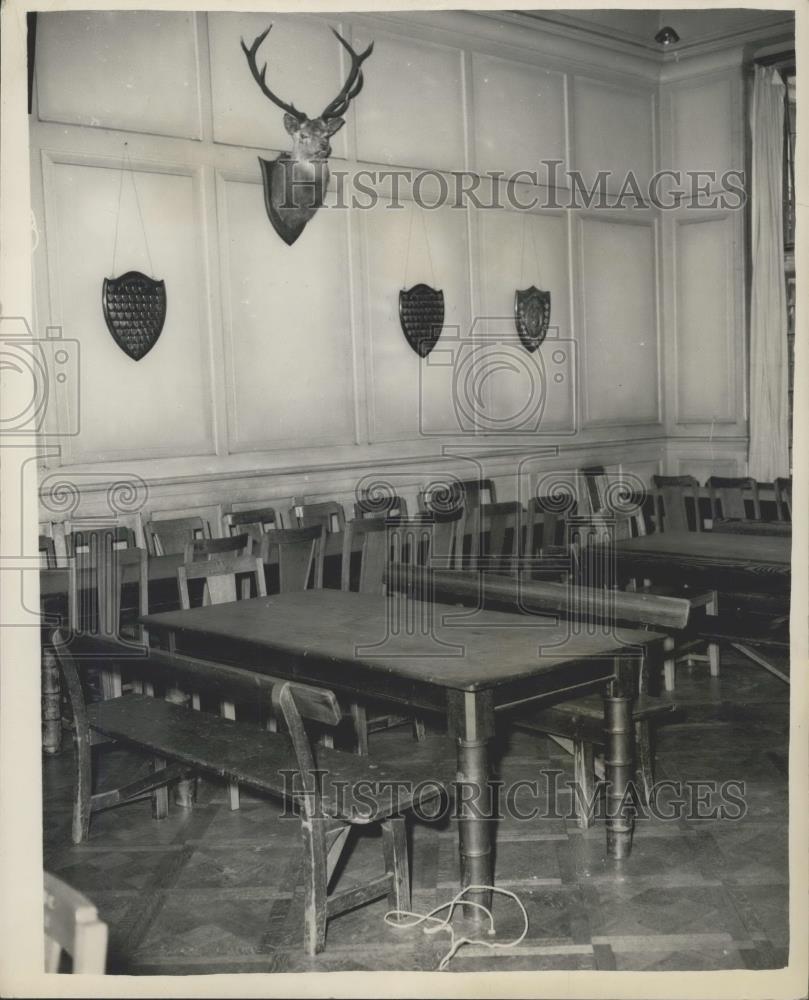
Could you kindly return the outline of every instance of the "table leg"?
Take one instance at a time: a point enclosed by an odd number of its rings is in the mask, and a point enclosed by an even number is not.
[[[456,741],[457,761],[456,807],[458,823],[461,887],[472,885],[491,885],[493,877],[491,846],[492,804],[488,744],[493,732],[494,713],[490,692],[471,692],[451,691],[448,695],[450,729]],[[486,890],[478,890],[467,894],[464,898],[490,908],[492,893]],[[484,917],[481,911],[468,908],[467,913],[476,924]]]
[[[634,766],[632,741],[633,729],[632,716],[633,664],[631,660],[617,659],[616,664],[616,678],[612,683],[612,691],[604,696],[604,709],[606,754],[605,765],[606,770],[607,846],[608,855],[616,859],[626,858],[630,854],[634,824],[629,793]]]

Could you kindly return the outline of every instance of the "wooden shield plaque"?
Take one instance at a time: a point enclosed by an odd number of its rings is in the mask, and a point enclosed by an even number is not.
[[[434,348],[440,336],[444,321],[444,300],[443,291],[434,289],[424,284],[418,284],[407,290],[401,290],[399,294],[399,313],[401,326],[409,345],[420,357],[426,357]]]
[[[154,346],[162,331],[166,315],[167,304],[165,282],[152,279],[137,271],[130,271],[117,278],[104,279],[102,296],[104,316],[108,328],[117,345],[131,358],[136,361],[144,357]]]
[[[530,352],[534,352],[545,339],[549,325],[551,305],[551,292],[538,290],[534,285],[524,290],[517,290],[515,296],[515,320],[519,336],[526,349]]]

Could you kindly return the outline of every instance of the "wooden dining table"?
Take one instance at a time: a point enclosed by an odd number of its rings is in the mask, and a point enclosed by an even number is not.
[[[712,532],[670,531],[610,542],[616,561],[618,578],[648,576],[653,582],[670,581],[708,587],[721,592],[746,592],[789,596],[791,574],[791,537]]]
[[[383,700],[415,714],[443,716],[456,745],[458,786],[464,789],[458,814],[461,885],[492,885],[491,834],[492,805],[489,743],[494,733],[496,714],[535,703],[543,705],[569,691],[599,690],[604,693],[608,802],[624,802],[632,769],[631,708],[633,681],[639,662],[663,636],[653,632],[634,630],[595,630],[593,634],[574,632],[564,622],[490,611],[476,613],[473,625],[464,621],[465,610],[452,606],[414,600],[400,592],[382,596],[330,590],[309,590],[144,616],[140,621],[170,649],[289,679],[326,686],[349,701]],[[631,847],[633,823],[625,808],[607,809],[607,847],[612,858],[626,857]],[[490,905],[490,892],[480,890],[477,900]]]

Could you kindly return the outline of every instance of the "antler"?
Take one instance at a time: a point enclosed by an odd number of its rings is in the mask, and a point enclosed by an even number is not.
[[[372,52],[374,44],[372,41],[365,51],[358,55],[344,38],[343,39],[333,27],[332,32],[351,57],[351,68],[343,88],[330,104],[324,109],[320,116],[324,121],[333,118],[340,116],[346,111],[351,102],[360,92],[364,84],[363,75],[360,68],[363,62]]]
[[[257,51],[273,27],[272,22],[268,28],[255,39],[249,50],[241,38],[241,46],[246,56],[250,70],[256,82],[266,97],[279,107],[296,118],[300,121],[306,120],[307,116],[292,105],[283,101],[274,94],[266,84],[265,76],[267,68],[266,62],[259,72],[256,61]]]

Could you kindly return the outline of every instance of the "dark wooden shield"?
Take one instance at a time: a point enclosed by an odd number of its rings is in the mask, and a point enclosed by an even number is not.
[[[319,164],[314,176],[310,178],[288,154],[283,154],[272,162],[259,157],[263,182],[265,207],[269,219],[274,229],[287,245],[292,245],[299,237],[307,224],[323,204],[323,195],[328,179],[328,168],[324,161]]]
[[[444,298],[443,291],[434,289],[424,284],[418,284],[407,290],[401,290],[399,294],[399,313],[401,325],[407,341],[413,350],[422,357],[426,357],[434,348],[440,336],[444,321]]]
[[[102,296],[104,316],[108,328],[119,347],[131,358],[136,361],[142,359],[154,346],[162,331],[166,315],[167,303],[165,282],[152,279],[137,271],[130,271],[117,278],[104,279]]]
[[[526,349],[530,352],[534,352],[545,339],[549,324],[551,308],[551,295],[549,291],[538,290],[534,285],[524,290],[517,290],[515,296],[515,320],[519,336]]]

